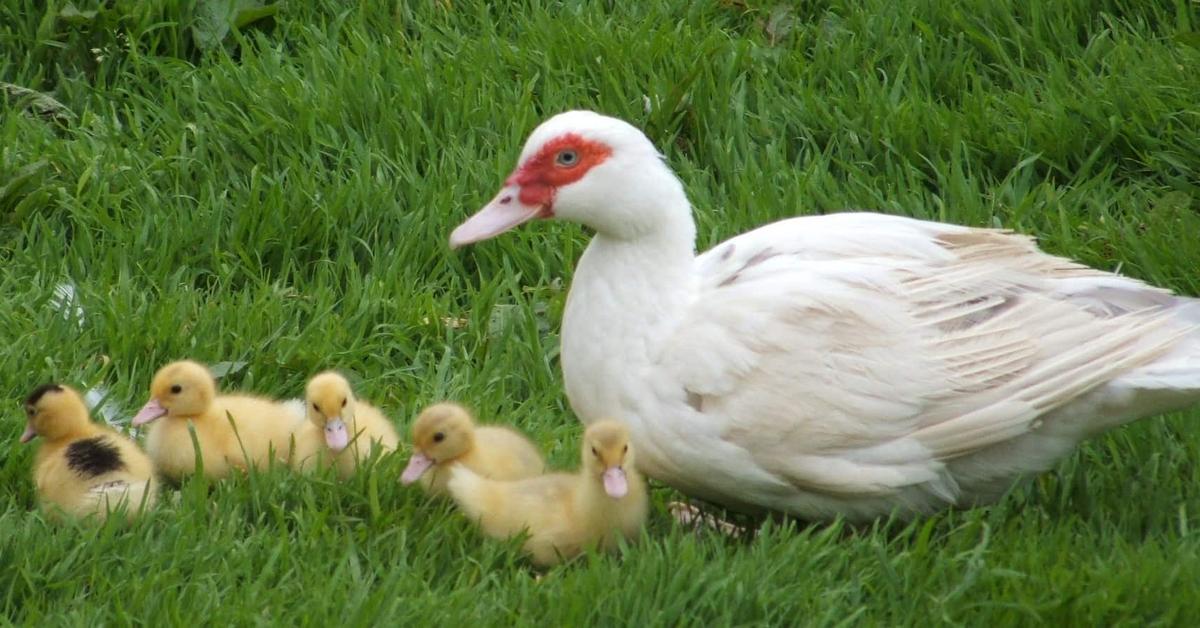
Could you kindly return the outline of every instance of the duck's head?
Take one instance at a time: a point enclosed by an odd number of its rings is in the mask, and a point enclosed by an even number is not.
[[[469,452],[474,445],[474,420],[467,409],[455,403],[443,402],[431,406],[422,411],[412,426],[412,441],[414,452],[401,476],[401,482],[406,485],[415,482],[433,465],[452,461]]]
[[[449,242],[454,248],[490,238],[535,218],[556,218],[580,223],[604,235],[619,239],[633,239],[676,223],[680,213],[691,226],[690,211],[681,185],[650,141],[641,131],[624,121],[588,111],[571,111],[554,116],[536,128],[526,142],[517,166],[500,191],[487,205],[453,231]]]
[[[58,384],[51,383],[40,386],[32,391],[23,402],[27,420],[26,427],[20,439],[23,444],[39,436],[49,441],[55,441],[80,432],[90,421],[87,408],[79,394],[71,388]]]
[[[354,425],[355,400],[352,388],[346,378],[336,372],[328,371],[314,376],[308,383],[306,388],[307,418],[324,431],[327,446],[334,452],[339,452],[346,448],[350,441],[350,431],[346,424]]]
[[[605,492],[611,497],[620,499],[628,493],[628,484],[627,471],[633,469],[634,461],[634,452],[630,445],[628,431],[624,424],[614,420],[603,420],[591,424],[584,433],[582,452],[583,466],[586,472],[603,484]]]
[[[163,367],[155,374],[150,387],[150,399],[131,421],[134,426],[144,425],[165,416],[178,417],[188,417],[200,415],[207,411],[216,396],[216,383],[212,374],[204,365],[188,360],[171,363]]]

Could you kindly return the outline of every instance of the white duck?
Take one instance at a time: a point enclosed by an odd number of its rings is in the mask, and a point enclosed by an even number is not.
[[[615,415],[628,422],[643,472],[689,494],[745,511],[773,509],[809,518],[869,519],[894,510],[908,514],[996,499],[1021,473],[1046,470],[1084,438],[1135,419],[1200,402],[1200,301],[1043,253],[1026,236],[873,213],[851,213],[786,219],[729,240],[696,258],[691,208],[680,182],[642,132],[620,120],[578,110],[556,116],[536,128],[524,147],[518,167],[495,198],[450,235],[455,247],[491,237],[534,218],[558,218],[580,223],[596,231],[576,270],[564,315],[561,358],[567,396],[584,423]]]

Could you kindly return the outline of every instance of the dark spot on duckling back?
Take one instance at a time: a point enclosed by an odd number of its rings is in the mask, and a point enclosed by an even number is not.
[[[65,452],[68,466],[83,478],[90,478],[123,468],[125,464],[121,461],[119,450],[102,436],[76,441],[70,444]]]
[[[27,407],[35,406],[41,399],[45,395],[50,392],[62,392],[63,389],[61,385],[54,383],[49,383],[36,387],[26,398],[23,404]]]

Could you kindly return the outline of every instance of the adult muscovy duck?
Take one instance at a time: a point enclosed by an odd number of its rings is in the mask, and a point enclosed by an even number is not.
[[[484,240],[537,217],[578,221],[596,232],[578,264],[564,315],[561,358],[567,396],[584,423],[617,416],[627,421],[642,471],[686,493],[742,511],[776,510],[816,520],[837,515],[860,521],[896,511],[911,514],[996,500],[1022,473],[1045,471],[1083,439],[1126,422],[1200,401],[1200,301],[1041,252],[1030,238],[1000,230],[972,228],[873,213],[847,213],[786,219],[740,235],[696,257],[691,207],[680,182],[645,135],[625,121],[577,110],[550,118],[531,133],[514,172],[496,197],[449,236],[452,247]]]

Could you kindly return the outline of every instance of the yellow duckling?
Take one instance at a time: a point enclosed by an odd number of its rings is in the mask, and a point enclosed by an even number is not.
[[[302,467],[309,466],[311,459],[303,455],[313,448],[309,443],[323,437],[323,442],[317,441],[318,456],[323,448],[331,453],[340,477],[347,478],[355,472],[360,462],[368,457],[374,444],[378,444],[384,451],[390,452],[396,449],[399,438],[393,425],[382,412],[370,404],[355,397],[352,389],[345,377],[332,370],[315,375],[308,383],[306,390],[306,413],[311,426],[297,433],[297,457]]]
[[[576,556],[592,545],[604,551],[614,548],[620,536],[631,540],[643,526],[648,510],[648,495],[643,479],[634,466],[634,452],[630,447],[627,429],[622,423],[607,420],[594,423],[583,434],[582,469],[576,474],[557,473],[516,481],[497,481],[484,478],[463,466],[453,468],[447,489],[462,511],[473,521],[477,521],[486,535],[503,539],[528,531],[524,549],[538,566],[548,566]]]
[[[514,430],[498,426],[477,426],[468,410],[455,403],[444,402],[430,406],[422,412],[412,426],[413,454],[401,476],[401,483],[408,485],[420,479],[423,487],[432,494],[443,494],[449,478],[448,468],[459,464],[484,477],[501,480],[514,480],[536,476],[544,472],[545,464],[537,448],[525,437]]]
[[[231,468],[266,467],[271,459],[287,464],[291,450],[291,434],[303,420],[303,415],[281,403],[249,395],[218,395],[215,379],[205,366],[185,359],[166,365],[157,372],[152,381],[149,400],[133,419],[133,425],[138,426],[153,422],[146,437],[146,449],[162,474],[177,480],[196,471],[196,456],[188,426],[194,426],[205,475],[212,478],[222,478],[228,475]],[[236,427],[231,426],[229,416]]]
[[[158,484],[151,461],[131,440],[109,428],[92,422],[82,397],[72,388],[56,384],[49,384],[36,388],[24,401],[28,424],[20,440],[25,443],[39,436],[44,439],[35,458],[33,476],[41,506],[53,515],[62,514],[78,517],[94,515],[104,520],[112,508],[123,507],[128,520],[154,504],[157,498]]]

